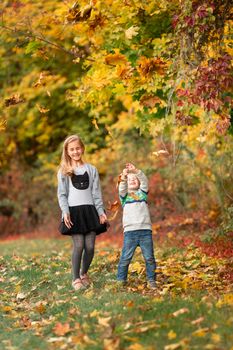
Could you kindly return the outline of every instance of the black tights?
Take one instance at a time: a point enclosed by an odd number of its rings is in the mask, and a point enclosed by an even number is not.
[[[72,263],[73,273],[73,278],[74,280],[78,278],[80,278],[80,273],[83,275],[87,272],[94,256],[94,250],[96,234],[95,232],[91,232],[89,233],[84,235],[80,234],[72,235],[73,243]],[[82,267],[80,272],[81,260],[82,262]],[[82,258],[83,255],[83,260]]]

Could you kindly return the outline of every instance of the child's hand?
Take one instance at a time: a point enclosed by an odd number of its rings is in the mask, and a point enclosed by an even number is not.
[[[128,180],[127,179],[128,173],[128,169],[124,168],[126,169],[123,169],[121,176],[121,180],[124,181]]]
[[[107,222],[107,217],[105,213],[99,216],[100,224],[105,224],[103,223]]]
[[[131,163],[127,163],[126,166],[127,171],[128,169],[128,174],[129,172],[132,173],[137,173],[138,171],[138,169]]]

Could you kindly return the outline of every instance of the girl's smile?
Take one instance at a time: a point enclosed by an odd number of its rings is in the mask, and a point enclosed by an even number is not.
[[[67,149],[67,153],[73,162],[77,163],[78,162],[82,161],[82,156],[84,152],[83,148],[82,147],[79,143],[78,141],[74,141],[69,143]]]

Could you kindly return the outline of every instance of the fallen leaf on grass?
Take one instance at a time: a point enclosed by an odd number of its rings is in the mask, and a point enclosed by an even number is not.
[[[105,327],[109,327],[110,326],[109,322],[111,321],[111,317],[106,317],[104,318],[98,317],[98,321],[99,325],[101,325]]]
[[[193,337],[194,336],[202,337],[206,335],[206,332],[210,331],[209,330],[209,328],[207,327],[203,328],[197,330],[193,332],[192,333]]]
[[[138,343],[136,343],[131,345],[126,349],[131,350],[145,350],[145,347],[142,345]]]
[[[170,330],[168,334],[168,339],[170,340],[175,339],[177,335],[176,334],[173,330]]]
[[[115,338],[111,339],[104,339],[104,345],[103,350],[118,350],[120,345],[120,339],[118,338]]]
[[[211,336],[212,341],[215,343],[219,343],[221,340],[221,336],[219,334],[215,333],[214,332]]]
[[[177,316],[188,312],[190,311],[186,308],[182,308],[178,310],[172,314],[173,316],[177,317]]]
[[[204,319],[204,317],[201,317],[197,319],[192,321],[191,324],[195,325],[201,323]]]
[[[180,348],[181,346],[181,344],[179,343],[173,343],[175,344],[170,344],[165,346],[164,350],[175,350]]]
[[[63,324],[59,322],[54,326],[53,331],[54,333],[59,336],[62,336],[70,332],[70,327],[69,323],[65,323]]]
[[[27,296],[27,294],[23,293],[18,293],[16,297],[17,300],[22,300],[26,298]]]
[[[47,338],[47,342],[51,343],[56,342],[66,341],[65,340],[67,339],[64,337],[52,337],[48,339]]]

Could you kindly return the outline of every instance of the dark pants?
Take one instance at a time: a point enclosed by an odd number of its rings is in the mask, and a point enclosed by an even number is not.
[[[137,230],[133,231],[129,231],[124,233],[124,241],[123,248],[120,260],[118,267],[117,280],[120,281],[127,281],[128,268],[133,256],[138,245],[141,249],[142,253],[145,260],[146,266],[147,279],[150,281],[155,280],[156,276],[155,269],[156,271],[156,264],[154,254],[153,245],[152,234],[151,230]]]

